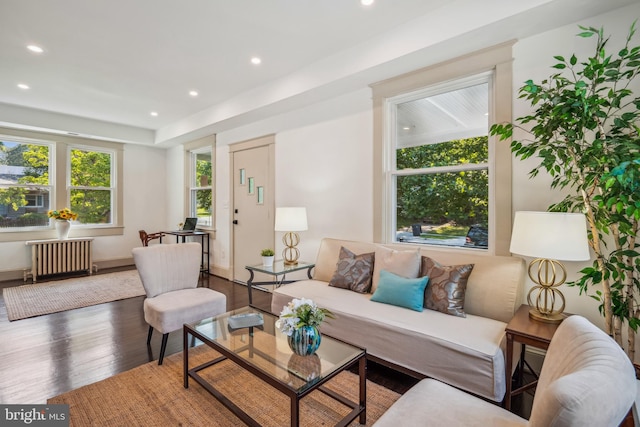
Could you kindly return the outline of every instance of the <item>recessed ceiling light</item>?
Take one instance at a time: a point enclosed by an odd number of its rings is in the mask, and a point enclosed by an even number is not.
[[[255,65],[257,65],[261,64],[261,59],[258,57],[252,57],[251,59],[251,63]]]
[[[17,84],[17,87],[21,89],[26,90],[30,89],[30,86],[26,84],[22,83],[18,83],[20,84]]]
[[[44,52],[44,49],[39,46],[35,45],[28,45],[27,48],[29,50],[32,52],[37,53],[39,54]]]
[[[150,115],[154,117],[157,117],[158,116],[158,112],[154,111],[150,112]]]
[[[193,90],[191,90],[190,92],[189,90],[189,95],[193,97],[197,97],[199,95],[197,91]]]
[[[374,0],[360,0],[361,4],[365,6],[369,6],[373,4]]]
[[[403,127],[403,130],[410,130],[410,127]]]

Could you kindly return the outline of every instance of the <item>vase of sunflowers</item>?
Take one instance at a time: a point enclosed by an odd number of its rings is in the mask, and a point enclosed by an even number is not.
[[[55,219],[55,226],[58,236],[58,240],[64,240],[68,239],[68,235],[70,230],[70,221],[77,219],[78,215],[70,210],[69,208],[65,208],[61,210],[52,210],[48,211],[48,217]]]

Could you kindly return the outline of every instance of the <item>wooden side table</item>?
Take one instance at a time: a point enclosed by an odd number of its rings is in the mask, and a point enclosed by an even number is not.
[[[546,323],[534,320],[529,317],[529,311],[532,307],[522,304],[505,328],[507,340],[506,347],[506,392],[504,402],[505,409],[510,410],[512,397],[532,388],[537,384],[537,380],[522,386],[523,376],[523,369],[525,364],[530,367],[525,359],[525,350],[527,345],[546,350],[559,324]],[[513,347],[515,341],[521,343],[521,352],[518,364],[518,382],[519,386],[516,390],[512,390]]]

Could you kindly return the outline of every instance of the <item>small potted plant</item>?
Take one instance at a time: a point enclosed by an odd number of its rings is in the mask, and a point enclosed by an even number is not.
[[[261,251],[262,260],[264,268],[265,267],[271,267],[273,266],[274,258],[274,252],[271,248],[266,248]]]

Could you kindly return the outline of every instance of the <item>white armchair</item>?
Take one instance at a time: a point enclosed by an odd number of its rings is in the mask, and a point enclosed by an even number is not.
[[[163,334],[158,365],[162,364],[169,333],[182,328],[184,323],[190,323],[226,312],[226,295],[208,288],[197,287],[200,272],[201,252],[200,243],[191,242],[181,244],[165,244],[134,248],[132,252],[135,263],[147,296],[144,302],[144,317],[149,326],[147,343],[149,347],[154,328]]]
[[[622,422],[634,402],[636,394],[635,371],[624,351],[606,334],[581,316],[571,316],[559,326],[550,344],[538,382],[531,415],[528,421],[500,407],[435,380],[430,379],[422,380],[404,395],[375,423],[375,427],[396,427],[400,425],[423,426],[524,426],[547,427],[616,427]]]

